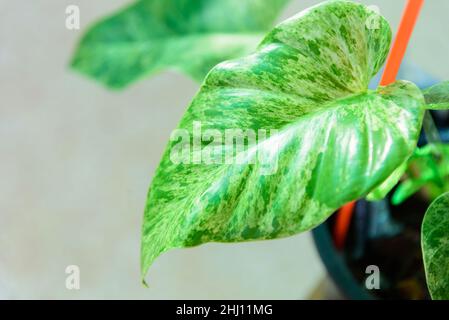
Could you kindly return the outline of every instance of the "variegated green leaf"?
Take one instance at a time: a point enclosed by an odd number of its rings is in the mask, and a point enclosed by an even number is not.
[[[313,228],[324,221],[329,215],[346,202],[363,197],[389,177],[412,153],[416,146],[424,111],[424,99],[420,90],[412,83],[400,81],[374,91],[368,90],[368,83],[383,64],[389,50],[391,31],[386,21],[363,5],[346,1],[329,1],[301,13],[279,25],[265,38],[255,53],[244,58],[219,64],[209,73],[200,91],[193,100],[168,146],[151,184],[144,216],[141,258],[143,276],[157,256],[172,248],[193,246],[212,241],[233,242],[284,237]],[[245,139],[245,150],[240,152],[233,163],[222,160],[234,149],[233,139],[229,139],[229,130],[234,128],[259,133],[258,139]],[[373,16],[379,20],[379,28],[368,28],[365,22]],[[259,134],[261,129],[268,129],[272,135]],[[200,127],[205,136],[197,138]]]
[[[72,60],[72,68],[93,78],[112,88],[121,88],[142,77],[166,69],[175,69],[183,72],[200,81],[214,65],[225,60],[242,56],[254,50],[263,36],[271,27],[283,7],[289,0],[141,0],[92,26],[83,37]]]
[[[449,300],[449,193],[446,193],[434,201],[426,212],[422,227],[422,248],[428,287],[431,295],[433,299],[442,300]]]
[[[435,110],[445,110],[449,109],[449,80],[435,85],[431,87],[426,89],[423,91],[428,109]]]
[[[423,90],[426,103],[426,109],[439,110],[449,109],[449,82],[443,82]],[[367,198],[370,201],[378,201],[384,198],[397,184],[405,172],[410,163],[404,162],[404,164],[400,167],[385,181],[368,195]],[[413,194],[422,188],[429,180],[429,176],[425,179],[421,178],[412,180],[409,179],[399,187],[393,196],[392,200],[394,204],[400,204]],[[435,127],[432,119],[430,119],[430,130],[426,130],[426,119],[424,122],[424,130],[428,136],[428,139],[438,140],[438,132],[436,131],[437,138],[435,139]],[[414,157],[410,160],[414,163],[419,157],[423,161],[422,152],[425,150],[418,150]],[[431,117],[429,113],[427,117]]]

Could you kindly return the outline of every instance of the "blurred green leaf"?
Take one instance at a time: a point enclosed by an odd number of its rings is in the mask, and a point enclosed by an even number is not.
[[[92,26],[86,33],[79,44],[71,63],[74,69],[97,80],[112,88],[122,88],[140,78],[165,69],[174,69],[184,72],[200,82],[210,69],[219,62],[244,55],[254,50],[264,34],[269,30],[282,9],[288,0],[141,0]]]
[[[404,180],[399,185],[392,197],[392,203],[398,205],[402,203],[420,190],[425,189],[431,201],[443,193],[449,190],[449,145],[445,144],[429,144],[422,148],[417,148],[407,164],[407,173]]]
[[[377,187],[369,193],[367,197],[366,197],[368,201],[379,201],[385,198],[390,191],[396,186],[404,174],[407,168],[407,161],[406,161],[394,171],[390,177]]]
[[[446,193],[435,200],[428,209],[425,215],[422,227],[422,248],[428,288],[433,299],[440,300],[449,300],[449,193]]]
[[[431,87],[424,90],[423,91],[428,109],[435,110],[444,110],[449,109],[449,80],[435,85]]]
[[[157,256],[172,248],[195,246],[207,242],[233,242],[284,237],[313,228],[323,222],[338,208],[348,202],[365,196],[389,177],[405,161],[409,158],[416,147],[424,112],[424,99],[420,90],[412,83],[401,81],[374,91],[367,90],[369,82],[383,64],[389,51],[391,32],[388,23],[378,15],[379,28],[368,28],[365,21],[377,14],[363,5],[346,1],[328,1],[301,13],[281,24],[268,34],[255,53],[242,59],[221,63],[210,72],[201,89],[189,107],[178,128],[183,139],[170,141],[150,187],[144,218],[141,252],[141,264],[143,277]],[[226,130],[234,128],[258,132],[262,129],[268,129],[271,135],[245,144],[246,149],[236,155],[244,162],[222,163],[229,151],[234,155],[234,140],[227,140]],[[200,124],[202,132],[209,130],[208,138],[199,144],[195,134]],[[213,154],[214,164],[197,160],[205,155]],[[174,157],[180,150],[186,151],[182,156]],[[210,141],[210,130],[214,130],[214,138]],[[182,162],[173,160],[183,158]]]
[[[422,178],[412,179],[408,179],[401,183],[395,191],[393,195],[391,200],[392,204],[397,205],[399,205],[419,191],[429,182],[428,178],[424,177],[420,177]]]

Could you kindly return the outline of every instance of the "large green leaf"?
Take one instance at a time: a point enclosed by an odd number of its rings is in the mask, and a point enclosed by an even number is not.
[[[424,112],[424,99],[420,90],[412,83],[401,81],[374,91],[368,90],[368,83],[383,64],[389,49],[391,33],[388,23],[379,16],[379,29],[366,28],[366,20],[376,14],[363,5],[345,1],[330,1],[311,8],[282,23],[267,35],[255,53],[242,59],[221,63],[209,73],[200,91],[192,102],[167,148],[150,187],[144,218],[141,253],[141,262],[143,275],[157,256],[169,249],[192,246],[211,241],[231,242],[284,237],[313,228],[324,221],[335,210],[349,201],[363,197],[389,177],[412,153],[416,146]],[[232,128],[258,132],[261,128],[271,130],[268,138],[259,133],[258,140],[244,139],[246,148],[238,154],[234,162],[222,162],[234,147],[232,139],[227,139]],[[205,136],[202,141],[195,134],[200,126]],[[199,161],[200,155],[207,159],[212,161]]]
[[[449,193],[446,193],[434,201],[426,212],[422,227],[422,248],[428,287],[431,295],[433,299],[449,299]]]
[[[270,30],[281,9],[290,0],[141,0],[92,26],[84,36],[72,60],[72,67],[112,88],[121,88],[142,77],[167,68],[180,70],[201,81],[206,74],[214,65],[225,60],[242,56],[254,50],[265,33]]]

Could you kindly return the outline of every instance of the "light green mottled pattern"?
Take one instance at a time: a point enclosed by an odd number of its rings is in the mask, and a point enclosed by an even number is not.
[[[433,201],[441,194],[449,191],[449,145],[445,144],[429,144],[422,148],[417,148],[410,159],[407,162],[405,179],[399,185],[392,197],[392,203],[398,205],[402,203],[417,192],[424,189],[428,197]]]
[[[198,80],[202,80],[209,70],[219,62],[242,56],[254,50],[265,33],[269,30],[280,11],[289,0],[141,0],[92,26],[83,37],[72,60],[72,68],[93,78],[112,88],[121,88],[142,77],[168,68],[182,71]]]
[[[400,82],[368,92],[368,83],[384,62],[390,45],[391,33],[387,22],[381,17],[379,29],[369,30],[364,24],[372,13],[364,5],[343,1],[322,3],[286,21],[270,32],[255,53],[242,59],[221,63],[210,72],[199,92],[192,102],[179,126],[191,134],[194,121],[201,121],[202,129],[216,129],[221,133],[230,128],[279,130],[268,138],[249,145],[244,159],[254,160],[259,153],[266,156],[253,164],[215,164],[174,164],[169,158],[180,143],[170,141],[150,188],[144,219],[141,254],[141,263],[143,276],[158,255],[172,248],[192,246],[211,241],[231,242],[284,237],[313,228],[324,221],[332,212],[347,202],[363,197],[389,177],[411,154],[416,145],[422,121],[424,99],[419,89],[412,83]],[[214,149],[220,157],[230,145],[215,142]],[[269,175],[264,164],[270,164],[274,170]],[[207,142],[203,142],[203,148],[209,149]],[[187,146],[193,147],[192,141],[188,140]]]
[[[449,193],[446,193],[434,201],[426,212],[422,227],[422,247],[428,288],[433,299],[440,300],[449,300]]]
[[[449,81],[445,81],[447,82],[442,82],[424,90],[423,91],[428,109],[435,110],[444,110],[449,109]]]

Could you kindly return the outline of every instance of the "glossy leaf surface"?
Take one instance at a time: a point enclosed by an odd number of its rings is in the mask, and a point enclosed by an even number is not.
[[[428,287],[431,295],[433,299],[444,300],[449,299],[449,193],[446,193],[433,202],[426,213],[422,227],[422,247]]]
[[[367,200],[372,201],[378,201],[384,198],[395,187],[406,172],[408,172],[405,182],[401,184],[393,196],[392,200],[393,204],[400,204],[423,187],[427,185],[429,193],[438,195],[442,194],[441,189],[448,190],[443,188],[441,182],[435,183],[440,177],[437,171],[448,171],[444,168],[448,165],[447,160],[448,160],[447,147],[437,142],[441,142],[437,129],[430,114],[424,117],[424,130],[427,139],[438,143],[435,145],[416,150],[413,157],[407,161],[401,166],[385,181],[367,196]],[[449,82],[442,82],[424,90],[423,91],[426,103],[426,109],[435,110],[444,110],[449,109]],[[414,174],[411,170],[413,166],[417,167]],[[437,161],[436,157],[438,152],[441,156]]]
[[[366,28],[366,20],[376,13],[359,4],[345,1],[330,1],[314,7],[282,23],[269,33],[254,54],[241,59],[222,63],[211,71],[201,89],[190,105],[179,126],[180,130],[169,144],[150,187],[144,219],[141,258],[143,276],[158,255],[172,248],[188,247],[211,241],[228,242],[280,238],[313,228],[323,222],[338,208],[348,202],[365,196],[389,177],[413,153],[421,127],[424,110],[424,99],[420,90],[412,83],[400,81],[376,91],[368,91],[368,83],[383,64],[389,49],[391,32],[387,22],[379,16],[379,28]],[[271,135],[256,140],[247,139],[245,152],[240,152],[237,157],[244,162],[223,163],[223,159],[235,145],[227,138],[225,130],[234,128],[258,132],[262,129],[268,129]],[[206,164],[197,160],[205,154],[208,160],[212,154],[216,164]],[[201,124],[201,132],[209,131],[205,140],[194,138]]]
[[[288,0],[141,0],[92,26],[83,37],[72,60],[72,68],[95,79],[112,88],[121,88],[142,77],[166,69],[174,69],[182,71],[197,80],[202,80],[209,70],[219,62],[244,55],[254,50],[265,33],[272,28],[273,23]]]

